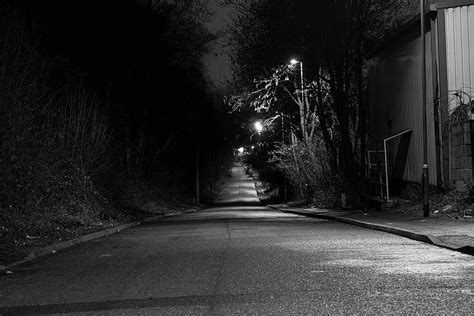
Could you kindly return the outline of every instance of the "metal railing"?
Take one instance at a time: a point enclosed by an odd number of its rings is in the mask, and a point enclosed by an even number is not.
[[[392,140],[403,135],[404,134],[412,131],[412,129],[408,129],[393,135],[383,140],[383,150],[371,150],[367,151],[368,173],[367,175],[370,182],[380,186],[380,197],[384,199],[383,192],[383,188],[385,185],[385,197],[388,203],[390,200],[389,177],[389,167],[387,153],[387,143]],[[377,159],[375,163],[371,160],[373,160],[371,156],[380,154],[383,153],[383,158],[384,164],[380,163],[380,159]],[[378,181],[374,180],[370,180],[371,171],[377,171],[379,177]],[[383,181],[382,176],[383,172],[385,176],[385,182]],[[376,194],[379,192],[376,190]]]
[[[412,129],[408,129],[406,130],[389,137],[384,139],[384,149],[385,167],[386,187],[386,196],[387,202],[390,202],[389,189],[388,167],[387,164],[387,143],[388,141],[393,139],[399,137],[404,134],[412,131]]]

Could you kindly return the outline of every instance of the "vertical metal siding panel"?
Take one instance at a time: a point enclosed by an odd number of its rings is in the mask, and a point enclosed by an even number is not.
[[[397,80],[401,83],[401,89],[393,92],[392,100],[394,100],[393,105],[390,109],[390,117],[392,120],[392,126],[393,132],[398,132],[411,127],[413,130],[412,138],[408,154],[406,169],[404,175],[404,179],[406,180],[419,182],[421,178],[422,152],[418,149],[422,148],[422,132],[420,127],[422,126],[422,114],[421,99],[419,95],[420,87],[420,72],[421,67],[419,55],[421,42],[420,39],[416,39],[397,49],[390,57],[394,59],[398,65],[403,71],[399,72]]]
[[[408,129],[413,129],[411,141],[408,153],[405,171],[403,178],[409,181],[420,182],[423,161],[422,140],[422,122],[423,118],[420,89],[421,77],[420,51],[421,47],[421,39],[420,36],[395,47],[390,48],[384,51],[375,59],[371,69],[369,93],[370,103],[371,131],[372,139],[380,140],[388,136],[387,120],[392,120],[392,134]],[[431,83],[428,79],[427,86],[427,96],[428,160],[430,168],[430,184],[437,184],[434,124],[433,97],[433,88]],[[431,67],[431,51],[427,49],[426,56],[427,78],[431,78],[432,74]],[[396,154],[398,140],[393,142],[392,156]],[[431,33],[426,33],[426,42],[430,43]]]
[[[469,45],[469,39],[468,16],[468,7],[460,7],[460,17],[461,31],[460,29],[461,44],[462,48],[460,54],[462,69],[462,84],[461,88],[464,90],[471,87],[470,76]]]
[[[446,10],[445,20],[446,28],[446,48],[447,70],[447,86],[448,90],[447,92],[449,95],[453,89],[454,91],[456,74],[454,64],[455,66],[454,43],[454,33],[453,29],[454,17],[453,19],[454,13],[454,9],[450,8]],[[453,110],[453,105],[451,102],[451,97],[452,96],[448,95],[449,105],[449,110]]]
[[[412,104],[411,120],[409,115],[399,119],[401,124],[405,120],[411,123],[413,130],[413,145],[410,150],[408,164],[409,168],[405,176],[407,180],[420,182],[421,174],[419,166],[422,164],[422,131],[420,127],[422,126],[421,109],[421,98],[416,98],[416,92],[421,91],[420,82],[421,84],[421,78],[419,74],[421,68],[419,55],[421,42],[417,39],[410,44],[410,55],[414,57],[415,63],[410,72],[410,83],[411,89],[407,89],[410,98],[404,101],[404,104]]]
[[[462,90],[472,95],[474,91],[473,89],[474,83],[474,5],[458,7],[453,9],[446,9],[446,34],[447,56],[448,89],[450,104],[450,110],[457,106],[459,102],[458,98],[454,97],[453,94],[456,90]]]
[[[434,105],[433,94],[433,86],[431,81],[432,75],[433,77],[432,60],[433,56],[430,47],[431,40],[431,36],[433,36],[433,32],[431,31],[426,34],[426,41],[427,45],[426,54],[426,79],[427,77],[426,85],[427,119],[427,130],[428,155],[429,175],[429,182],[433,185],[437,185],[438,181],[437,165],[436,152],[435,121]],[[421,170],[421,164],[420,167]]]
[[[437,186],[444,186],[444,182],[442,156],[442,135],[439,127],[438,120],[442,118],[439,115],[439,82],[439,66],[438,62],[439,58],[438,51],[438,44],[437,40],[439,35],[436,21],[433,18],[430,22],[430,39],[429,50],[431,57],[431,63],[430,67],[432,76],[428,79],[430,79],[432,91],[431,96],[433,100],[432,105],[435,144],[434,146],[435,154],[434,152],[436,165],[435,169],[437,180]]]
[[[421,39],[417,38],[411,45],[411,54],[414,58],[416,62],[415,66],[411,70],[411,88],[408,86],[408,91],[410,99],[406,100],[405,105],[411,104],[414,105],[411,110],[411,116],[415,119],[411,122],[414,126],[415,142],[411,154],[412,158],[409,162],[411,169],[411,173],[409,177],[411,181],[421,182],[421,173],[423,161],[422,150],[423,146],[422,129],[422,121],[423,123],[422,112],[421,97],[420,93],[421,89],[421,76],[420,72],[421,68],[421,60],[419,55],[421,47]],[[403,121],[410,121],[408,112],[406,117],[402,118]]]
[[[449,102],[448,95],[448,79],[447,62],[446,17],[447,11],[443,9],[437,12],[438,19],[437,22],[437,41],[438,45],[437,50],[437,54],[439,69],[438,75],[439,85],[439,97],[440,105],[441,123],[444,127],[448,119]],[[443,159],[442,164],[444,179],[444,184],[446,188],[450,185],[450,163],[451,161],[449,153],[449,138],[444,129],[442,128],[441,138],[442,142],[442,153]]]
[[[469,89],[472,96],[474,93],[474,6],[469,6],[467,9],[468,15],[467,13],[468,21],[468,30],[469,52],[469,60],[470,84]]]
[[[454,89],[458,89],[462,88],[463,76],[462,51],[462,45],[461,14],[461,9],[462,8],[458,7],[454,9],[453,23],[454,41],[454,47],[455,69],[455,78]]]

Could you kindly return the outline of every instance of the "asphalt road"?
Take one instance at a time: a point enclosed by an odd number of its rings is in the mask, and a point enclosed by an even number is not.
[[[78,245],[17,269],[10,276],[0,276],[0,314],[63,313],[121,315],[140,314],[150,315],[163,314],[338,314],[373,313],[469,314],[473,314],[473,280],[474,263],[473,257],[393,235],[339,223],[318,220],[277,212],[264,207],[225,207],[209,209],[164,221],[150,223],[104,238]]]
[[[455,314],[473,314],[474,261],[473,257],[389,234],[365,229],[345,224],[312,219],[276,211],[260,206],[253,182],[240,164],[236,162],[217,200],[219,206],[183,216],[145,224],[108,237],[81,244],[16,269],[12,275],[0,276],[0,314],[57,313],[124,315],[200,314],[207,315],[248,314],[384,314],[388,313]]]

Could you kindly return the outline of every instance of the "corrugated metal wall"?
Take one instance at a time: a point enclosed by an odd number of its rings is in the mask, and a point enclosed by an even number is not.
[[[421,92],[421,60],[420,55],[421,37],[415,33],[409,36],[401,42],[394,43],[381,52],[372,60],[369,75],[370,132],[372,143],[376,140],[380,140],[392,134],[408,129],[413,129],[404,176],[404,180],[417,182],[421,182],[423,161],[422,140],[422,115]],[[437,185],[434,127],[433,90],[431,81],[427,80],[427,93],[428,161],[430,168],[430,184]],[[432,78],[431,61],[431,50],[426,49],[427,79]],[[431,40],[431,33],[426,33],[426,42],[428,47]],[[395,154],[396,142],[391,151],[392,159]],[[391,120],[391,127],[389,132],[388,120]]]
[[[453,92],[460,89],[474,97],[474,5],[445,9],[446,41],[447,74],[450,111],[458,104],[459,99],[453,96]]]

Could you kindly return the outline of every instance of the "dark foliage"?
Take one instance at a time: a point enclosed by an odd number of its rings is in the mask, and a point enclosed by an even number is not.
[[[0,4],[0,179],[0,237],[18,240],[28,235],[47,234],[58,229],[118,216],[123,208],[139,209],[150,200],[193,199],[197,151],[199,147],[203,191],[223,173],[219,169],[211,171],[209,161],[221,166],[227,158],[220,154],[225,151],[228,126],[226,114],[215,110],[219,105],[207,91],[201,61],[211,37],[202,24],[207,12],[199,1],[148,1],[143,3],[131,0],[77,1],[48,0],[44,1],[20,0]]]
[[[341,190],[357,195],[364,177],[365,155],[367,144],[366,62],[365,57],[377,44],[394,29],[412,17],[414,12],[412,0],[370,1],[363,0],[351,1],[339,0],[329,1],[277,1],[261,0],[244,2],[229,0],[222,0],[239,10],[234,24],[229,29],[229,44],[235,47],[234,62],[237,86],[239,90],[231,100],[239,109],[249,105],[258,111],[265,110],[269,118],[283,111],[296,127],[295,133],[300,140],[306,143],[303,147],[310,148],[315,144],[308,144],[317,139],[317,149],[324,147],[326,161],[317,163],[313,168],[318,169],[318,165],[328,164],[332,176],[342,180]],[[301,62],[289,67],[290,58],[295,58],[304,63],[304,83],[300,84]],[[297,184],[302,195],[311,181],[307,179]],[[299,72],[294,75],[295,66]],[[302,84],[305,92],[301,93]],[[300,158],[295,156],[295,163]]]

